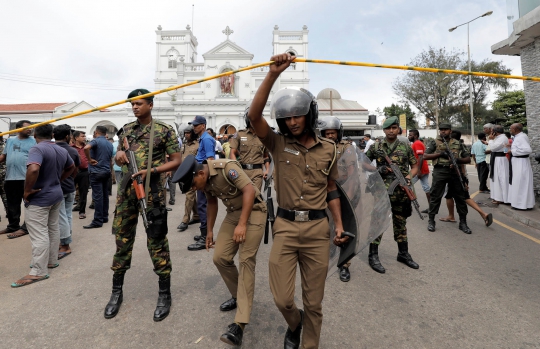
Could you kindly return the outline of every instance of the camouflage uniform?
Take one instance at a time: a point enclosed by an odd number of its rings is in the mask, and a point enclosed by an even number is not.
[[[139,212],[136,194],[129,178],[128,165],[122,165],[123,178],[127,178],[129,185],[125,185],[124,181],[119,187],[112,230],[116,238],[116,252],[113,258],[113,264],[111,268],[115,274],[123,274],[130,268],[133,246],[135,241],[136,229],[139,216]],[[127,137],[131,149],[134,153],[139,170],[146,169],[147,165],[151,124],[143,125],[136,121],[123,126],[123,132],[120,136],[119,141],[118,151],[124,151],[123,142],[124,137]],[[165,154],[180,153],[177,137],[173,128],[159,120],[154,119],[155,124],[152,168],[165,163]],[[147,237],[147,247],[151,257],[155,273],[161,277],[169,278],[171,270],[171,265],[169,247],[167,236],[160,238]],[[165,199],[163,183],[160,179],[160,174],[151,174],[151,180],[157,188],[157,195],[159,199],[158,206],[165,207]],[[149,211],[155,206],[152,189],[147,202]]]
[[[193,220],[200,220],[197,209],[196,190],[192,189],[185,194],[185,211],[182,223],[188,224],[190,219],[191,212],[193,212]],[[182,146],[181,152],[182,154],[182,161],[189,155],[196,156],[199,146],[199,142],[200,141],[196,140],[191,142],[185,142]]]
[[[455,200],[456,208],[460,218],[465,217],[468,212],[467,205],[464,201],[469,198],[469,193],[462,188],[455,169],[450,168],[451,160],[440,157],[433,160],[433,174],[432,185],[430,193],[431,197],[430,201],[429,214],[431,219],[438,213],[442,197],[443,197],[446,185],[448,184],[448,191]],[[450,149],[456,159],[469,157],[470,155],[467,149],[463,147],[459,141],[451,138],[447,142]],[[428,144],[425,153],[428,154],[446,152],[446,146],[439,135],[435,142]]]
[[[263,176],[263,172],[265,168],[264,157],[267,152],[265,147],[256,135],[249,129],[238,130],[229,141],[230,147],[232,149],[237,149],[239,153],[239,161],[244,171],[259,190],[262,190]],[[246,167],[250,165],[255,165],[260,168],[250,169]]]
[[[6,213],[7,211],[7,207],[8,207],[6,194],[4,189],[4,185],[6,173],[6,163],[5,161],[1,163],[0,164],[0,196],[2,200]],[[2,154],[4,149],[5,143],[3,137],[0,137],[0,154]]]
[[[403,176],[408,176],[410,165],[415,165],[417,161],[410,145],[397,140],[392,144],[388,143],[386,137],[383,141],[373,144],[365,155],[371,160],[375,159],[377,168],[384,166],[389,166],[384,156],[387,154],[391,161],[400,167]],[[406,220],[412,213],[411,203],[404,190],[398,185],[390,197],[392,212],[392,217],[394,236],[394,240],[399,243],[403,242],[407,242],[407,235]],[[385,174],[381,174],[387,189],[396,178],[391,172]],[[383,233],[372,242],[375,244],[380,244]]]

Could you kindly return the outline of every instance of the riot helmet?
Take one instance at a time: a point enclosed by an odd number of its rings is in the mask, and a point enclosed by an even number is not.
[[[306,124],[304,132],[310,131],[315,133],[317,125],[318,115],[318,108],[316,98],[308,90],[297,87],[286,87],[275,93],[272,99],[271,109],[270,113],[272,118],[276,119],[280,132],[289,137],[289,130],[285,123],[285,119],[289,117],[300,116],[306,116]]]
[[[321,137],[326,137],[325,132],[327,130],[337,130],[338,134],[338,137],[337,142],[340,142],[342,140],[344,132],[342,123],[341,122],[337,117],[331,116],[326,116],[318,120],[317,127],[321,133]]]
[[[244,117],[245,122],[247,130],[248,129],[250,128],[250,121],[248,117],[248,112],[252,102],[252,100],[250,100],[247,104],[245,108]]]
[[[185,134],[188,133],[190,134],[190,141],[195,141],[197,138],[197,136],[194,130],[194,129],[193,125],[187,124],[181,124],[180,126],[179,124],[178,130],[183,140],[186,141]]]

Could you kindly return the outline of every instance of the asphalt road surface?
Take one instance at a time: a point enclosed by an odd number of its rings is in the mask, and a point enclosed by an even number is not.
[[[414,212],[408,221],[409,251],[421,269],[413,270],[396,261],[397,247],[390,230],[385,233],[380,249],[380,258],[387,271],[384,275],[370,270],[365,250],[352,260],[350,283],[342,283],[336,274],[327,281],[323,306],[324,316],[320,348],[540,348],[540,232],[509,219],[495,208],[483,207],[485,211],[494,213],[496,222],[488,229],[478,214],[470,209],[468,221],[473,234],[467,235],[458,230],[457,223],[438,222],[447,212],[444,202],[437,218],[437,232],[427,232],[427,220],[422,221]],[[231,348],[218,339],[234,319],[234,312],[219,312],[219,304],[231,297],[212,262],[212,252],[186,250],[199,228],[193,225],[185,232],[176,232],[183,213],[183,197],[179,194],[169,216],[169,237],[173,267],[172,278],[173,307],[168,318],[158,324],[152,320],[157,298],[158,283],[147,251],[141,222],[133,254],[132,267],[126,275],[123,304],[118,315],[109,321],[103,318],[103,310],[110,296],[112,273],[110,267],[115,247],[110,222],[100,229],[85,230],[81,227],[90,222],[94,211],[88,209],[86,221],[74,217],[74,240],[71,255],[60,261],[60,267],[50,270],[50,279],[21,288],[11,289],[10,284],[28,273],[31,251],[29,236],[8,240],[5,235],[0,236],[0,348]],[[275,306],[268,285],[268,261],[271,245],[261,245],[258,256],[256,288],[251,323],[246,327],[242,348],[281,348],[287,324]],[[428,207],[418,182],[416,187],[422,209]],[[301,288],[297,274],[296,302],[301,307]],[[471,195],[478,187],[477,178],[471,174]],[[477,194],[474,200],[487,201],[487,194]],[[218,219],[219,223],[226,212],[221,205]],[[2,229],[8,222],[2,209]],[[110,205],[114,209],[114,196]]]

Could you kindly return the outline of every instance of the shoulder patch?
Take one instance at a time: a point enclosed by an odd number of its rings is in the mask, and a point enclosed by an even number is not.
[[[234,169],[230,169],[228,172],[228,177],[232,180],[236,180],[239,176],[238,171]]]

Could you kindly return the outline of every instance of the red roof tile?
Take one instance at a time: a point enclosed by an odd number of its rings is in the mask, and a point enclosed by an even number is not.
[[[52,111],[56,108],[62,105],[64,105],[67,103],[32,103],[28,104],[0,104],[0,112],[7,112],[14,111],[12,112],[37,111]]]

